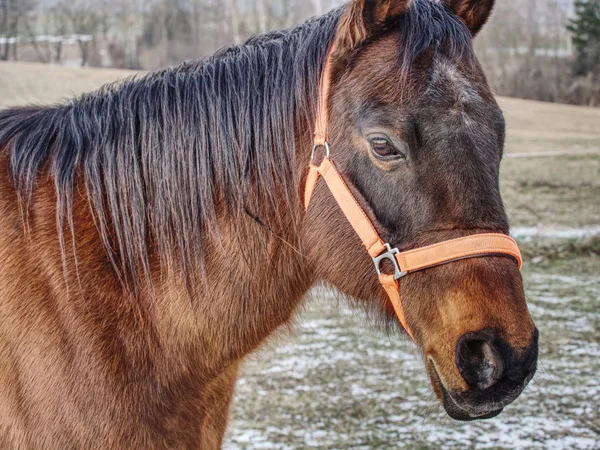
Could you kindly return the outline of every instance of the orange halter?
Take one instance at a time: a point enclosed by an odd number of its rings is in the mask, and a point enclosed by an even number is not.
[[[327,106],[331,77],[331,61],[334,50],[333,45],[328,54],[320,85],[319,102],[316,120],[313,151],[305,186],[304,205],[307,210],[320,175],[324,179],[335,200],[366,248],[374,263],[381,284],[388,295],[398,318],[405,330],[414,340],[414,336],[407,324],[400,296],[399,279],[410,273],[440,265],[461,259],[494,255],[504,255],[512,257],[516,260],[520,270],[522,263],[521,254],[515,241],[507,235],[494,233],[477,234],[441,242],[433,245],[402,252],[382,240],[373,224],[349,189],[330,157],[330,148],[327,140],[328,122],[328,110]],[[394,274],[383,274],[380,266],[383,259],[391,261],[394,268]],[[325,147],[325,156],[318,166],[313,163],[314,153],[318,147]]]

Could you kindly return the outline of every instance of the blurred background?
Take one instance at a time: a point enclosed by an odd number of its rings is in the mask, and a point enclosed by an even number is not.
[[[26,61],[67,65],[145,70],[172,65],[187,59],[198,59],[211,54],[224,45],[243,42],[250,35],[275,29],[288,28],[312,16],[321,14],[343,3],[339,0],[307,0],[300,2],[288,0],[0,0],[0,60]],[[596,0],[511,0],[498,2],[492,19],[476,42],[478,53],[493,86],[499,94],[522,98],[593,106],[600,104],[600,19],[599,15],[600,3]]]
[[[317,287],[294,325],[282,331],[247,360],[238,384],[225,449],[360,449],[381,448],[600,449],[600,158],[600,88],[600,0],[497,0],[492,18],[476,41],[476,50],[507,119],[507,142],[501,169],[501,189],[513,231],[526,260],[523,272],[531,313],[540,331],[539,372],[524,393],[496,419],[461,424],[448,418],[433,394],[422,362],[411,342],[381,329],[367,317],[338,300],[336,293]],[[192,59],[202,59],[225,45],[243,42],[250,35],[274,29],[287,28],[343,4],[337,0],[78,0],[0,0],[0,107],[33,103],[53,103],[136,73]]]

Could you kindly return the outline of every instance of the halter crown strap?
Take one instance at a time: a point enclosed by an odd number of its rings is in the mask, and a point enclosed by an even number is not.
[[[324,69],[321,75],[317,114],[315,123],[314,140],[314,146],[325,146],[328,138],[328,120],[329,112],[327,103],[329,98],[330,85],[331,81],[331,65],[332,55],[335,50],[335,44],[332,44],[326,59]]]
[[[407,323],[400,296],[400,286],[398,280],[410,273],[467,258],[498,255],[513,257],[521,269],[522,259],[516,241],[507,235],[494,233],[481,233],[449,240],[412,250],[401,252],[383,241],[372,222],[360,205],[330,158],[327,138],[328,122],[328,109],[327,105],[331,80],[331,56],[334,50],[333,45],[328,54],[321,80],[315,128],[313,154],[305,184],[304,199],[304,206],[307,211],[319,177],[323,178],[341,210],[359,237],[373,261],[381,284],[387,294],[401,324],[414,341],[413,335]],[[315,148],[323,146],[327,153],[318,166],[313,163]],[[382,273],[380,266],[384,259],[390,261],[395,269],[393,274]]]

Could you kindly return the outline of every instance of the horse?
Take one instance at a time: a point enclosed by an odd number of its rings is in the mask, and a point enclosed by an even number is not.
[[[538,333],[528,311],[518,261],[501,250],[465,258],[462,252],[416,272],[395,274],[396,255],[483,235],[508,236],[509,226],[499,190],[499,169],[505,137],[505,121],[473,51],[472,41],[492,13],[493,0],[356,0],[292,29],[259,35],[206,59],[135,77],[58,105],[17,107],[0,113],[0,448],[39,449],[220,448],[238,373],[244,358],[292,320],[313,284],[327,282],[400,334],[410,335],[423,356],[434,392],[449,415],[459,421],[494,417],[520,394],[536,371]],[[314,159],[335,159],[335,179],[369,230],[388,245],[381,261],[365,249],[327,177],[316,177]],[[312,141],[320,115],[327,114],[327,141]],[[379,281],[392,275],[393,287],[388,293]]]

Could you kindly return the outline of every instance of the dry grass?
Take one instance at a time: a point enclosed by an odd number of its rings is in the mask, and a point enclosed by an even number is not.
[[[600,155],[577,155],[575,156],[562,156],[523,158],[507,158],[502,162],[500,183],[502,196],[512,225],[521,227],[562,228],[597,227],[600,222]]]
[[[506,149],[507,153],[521,152],[559,151],[585,149],[600,149],[600,108],[594,108],[541,102],[502,97],[498,97],[499,103],[504,112],[507,123],[507,136]]]
[[[22,63],[0,62],[0,109],[12,106],[31,104],[49,104],[64,101],[82,93],[94,90],[105,84],[119,80],[135,74],[135,72],[111,69],[83,68],[77,68],[29,63]]]

